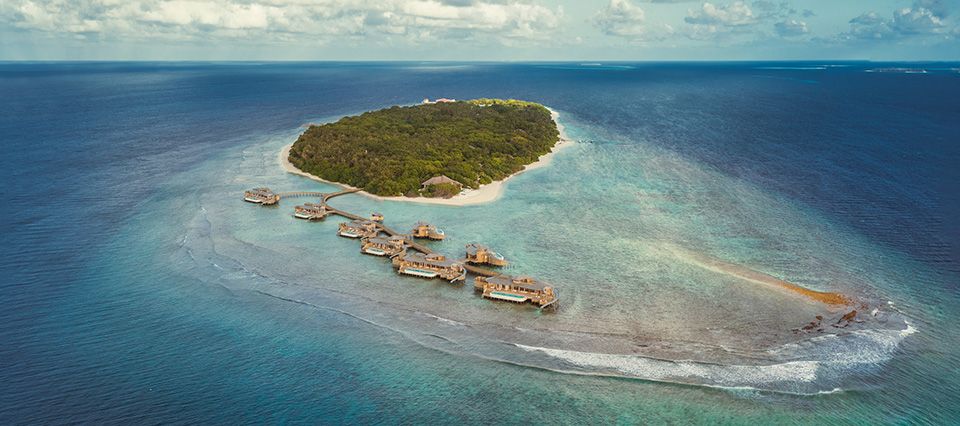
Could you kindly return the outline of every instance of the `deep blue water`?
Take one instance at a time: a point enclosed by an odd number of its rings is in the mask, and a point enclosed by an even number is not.
[[[825,68],[818,63],[656,63],[611,68],[556,64],[236,63],[3,63],[0,68],[3,205],[0,256],[0,423],[145,422],[225,423],[277,421],[334,422],[606,422],[937,423],[960,423],[960,339],[960,75],[955,64],[908,64],[932,69],[926,74],[866,72],[899,64],[845,63]],[[502,97],[539,101],[568,116],[582,143],[557,166],[577,164],[578,155],[598,161],[624,157],[619,181],[603,181],[605,190],[631,193],[659,185],[669,194],[690,182],[635,183],[622,178],[652,165],[631,162],[639,146],[725,180],[723,185],[703,186],[705,217],[716,199],[753,200],[737,191],[753,191],[788,206],[836,233],[811,236],[845,256],[840,276],[870,275],[878,282],[838,283],[819,275],[808,279],[826,289],[841,288],[895,302],[918,328],[868,375],[839,380],[840,392],[803,396],[761,390],[737,391],[632,379],[579,376],[445,352],[332,307],[338,303],[295,303],[255,291],[260,281],[285,278],[228,273],[212,278],[209,269],[191,266],[183,241],[221,228],[191,221],[201,189],[234,179],[216,174],[217,163],[278,137],[294,136],[303,123],[394,105],[415,103],[424,97]],[[725,203],[716,222],[747,230],[752,206],[733,211]],[[793,246],[759,236],[754,242],[789,258]],[[313,281],[334,283],[353,279],[334,274],[310,276]],[[733,234],[711,240],[715,252],[738,238]],[[755,263],[789,271],[770,257]],[[764,210],[766,228],[778,213]],[[621,314],[656,317],[648,310]]]

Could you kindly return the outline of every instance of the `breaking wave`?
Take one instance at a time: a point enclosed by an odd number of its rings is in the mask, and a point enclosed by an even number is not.
[[[781,346],[769,353],[792,360],[777,363],[732,365],[683,360],[674,361],[637,355],[597,353],[521,345],[514,345],[527,352],[544,354],[564,364],[562,370],[580,374],[612,375],[646,380],[698,385],[739,390],[748,389],[810,395],[839,393],[845,390],[841,386],[850,375],[872,371],[891,358],[902,340],[918,331],[908,323],[903,330],[861,330],[844,335],[832,335],[820,336],[803,342]]]

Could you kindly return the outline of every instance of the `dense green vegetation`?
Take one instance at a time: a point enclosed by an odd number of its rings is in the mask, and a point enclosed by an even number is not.
[[[377,195],[450,196],[451,188],[432,188],[420,194],[420,183],[436,175],[445,175],[471,188],[503,178],[522,169],[550,150],[559,138],[558,130],[547,109],[539,104],[514,100],[478,99],[477,100],[390,108],[345,118],[333,123],[308,128],[293,145],[288,159],[298,168],[327,180],[348,184]]]

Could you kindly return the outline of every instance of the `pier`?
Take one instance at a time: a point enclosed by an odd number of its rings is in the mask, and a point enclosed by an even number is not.
[[[283,192],[276,194],[280,196],[280,199],[289,198],[300,198],[304,197],[315,198],[322,198],[324,195],[324,193],[318,192]]]
[[[245,193],[245,200],[264,205],[270,205],[277,204],[282,198],[317,198],[321,201],[313,206],[319,207],[325,212],[325,216],[334,215],[340,216],[350,220],[357,224],[363,224],[375,230],[374,235],[356,235],[365,238],[362,247],[367,244],[368,238],[375,238],[377,234],[382,233],[391,238],[397,237],[405,239],[405,246],[419,253],[416,258],[445,259],[442,255],[427,247],[414,241],[411,234],[399,232],[383,223],[382,216],[378,214],[380,221],[369,220],[369,218],[332,207],[328,203],[329,199],[361,191],[357,189],[348,189],[330,193],[300,191],[302,192],[284,192],[274,193],[267,188],[257,188]],[[456,276],[452,281],[463,280],[466,272],[481,277],[479,282],[487,283],[486,278],[501,278],[505,283],[513,279],[499,272],[472,264],[478,259],[470,257],[470,250],[468,246],[468,253],[466,257],[453,260],[443,260],[447,262],[456,263],[463,269],[464,276]],[[543,309],[549,307],[555,308],[559,299],[553,289],[549,295],[526,293],[527,300]],[[442,239],[443,233],[439,230],[439,238],[435,230],[431,237],[424,231],[423,237],[433,239]],[[489,292],[485,292],[484,297],[494,299],[509,300],[503,297],[490,297]],[[256,202],[248,199],[252,195],[258,195]],[[496,293],[506,293],[507,287],[501,287],[501,291]],[[419,225],[427,225],[419,222],[417,228],[426,228]],[[508,301],[523,302],[518,299],[512,299]],[[263,202],[262,199],[266,199],[271,202]],[[500,262],[488,262],[495,265]],[[345,228],[341,225],[340,231]],[[353,236],[341,234],[343,236]]]

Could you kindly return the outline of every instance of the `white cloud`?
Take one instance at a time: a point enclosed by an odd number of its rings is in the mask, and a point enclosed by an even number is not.
[[[809,33],[809,31],[806,22],[800,21],[793,19],[789,19],[789,20],[778,22],[774,25],[774,28],[781,37],[791,37],[800,36]]]
[[[644,25],[645,17],[645,13],[643,9],[634,5],[629,0],[611,0],[607,6],[599,11],[594,17],[594,24],[604,33],[609,35],[626,36],[636,35],[644,33],[646,29]]]
[[[277,40],[301,40],[315,42],[343,37],[368,36],[404,36],[411,42],[452,38],[483,38],[494,42],[545,39],[559,26],[562,10],[549,8],[526,0],[312,0],[257,0],[238,2],[223,0],[46,0],[4,0],[0,10],[0,19],[22,30],[58,33],[69,32],[92,32],[104,37],[150,39],[213,39],[219,37],[246,39],[254,42]]]
[[[732,3],[724,5],[717,5],[707,2],[703,3],[700,10],[689,10],[684,22],[697,25],[722,26],[742,26],[754,24],[757,20],[749,6],[740,0]]]
[[[947,0],[916,0],[912,8],[917,9],[922,8],[930,11],[934,15],[939,18],[943,18],[947,16],[949,7]]]
[[[893,27],[902,34],[919,34],[932,33],[936,32],[942,28],[943,24],[941,20],[929,10],[924,8],[905,8],[894,11],[893,22]]]
[[[622,37],[640,42],[664,39],[673,32],[673,28],[666,24],[655,23],[651,24],[647,23],[645,11],[628,0],[610,0],[607,6],[596,13],[593,18],[593,25],[606,35]]]
[[[902,39],[907,37],[943,34],[949,34],[950,30],[940,16],[946,13],[945,8],[936,13],[919,5],[926,3],[932,3],[936,6],[935,2],[918,2],[912,7],[893,10],[892,18],[885,18],[874,12],[864,13],[850,20],[850,30],[840,34],[840,39]]]
[[[876,12],[870,12],[864,13],[848,21],[852,24],[861,25],[875,25],[880,24],[885,22],[883,18],[879,16]]]
[[[759,19],[782,19],[797,13],[797,12],[788,2],[777,2],[766,0],[758,0],[751,3],[751,9],[757,17]]]

